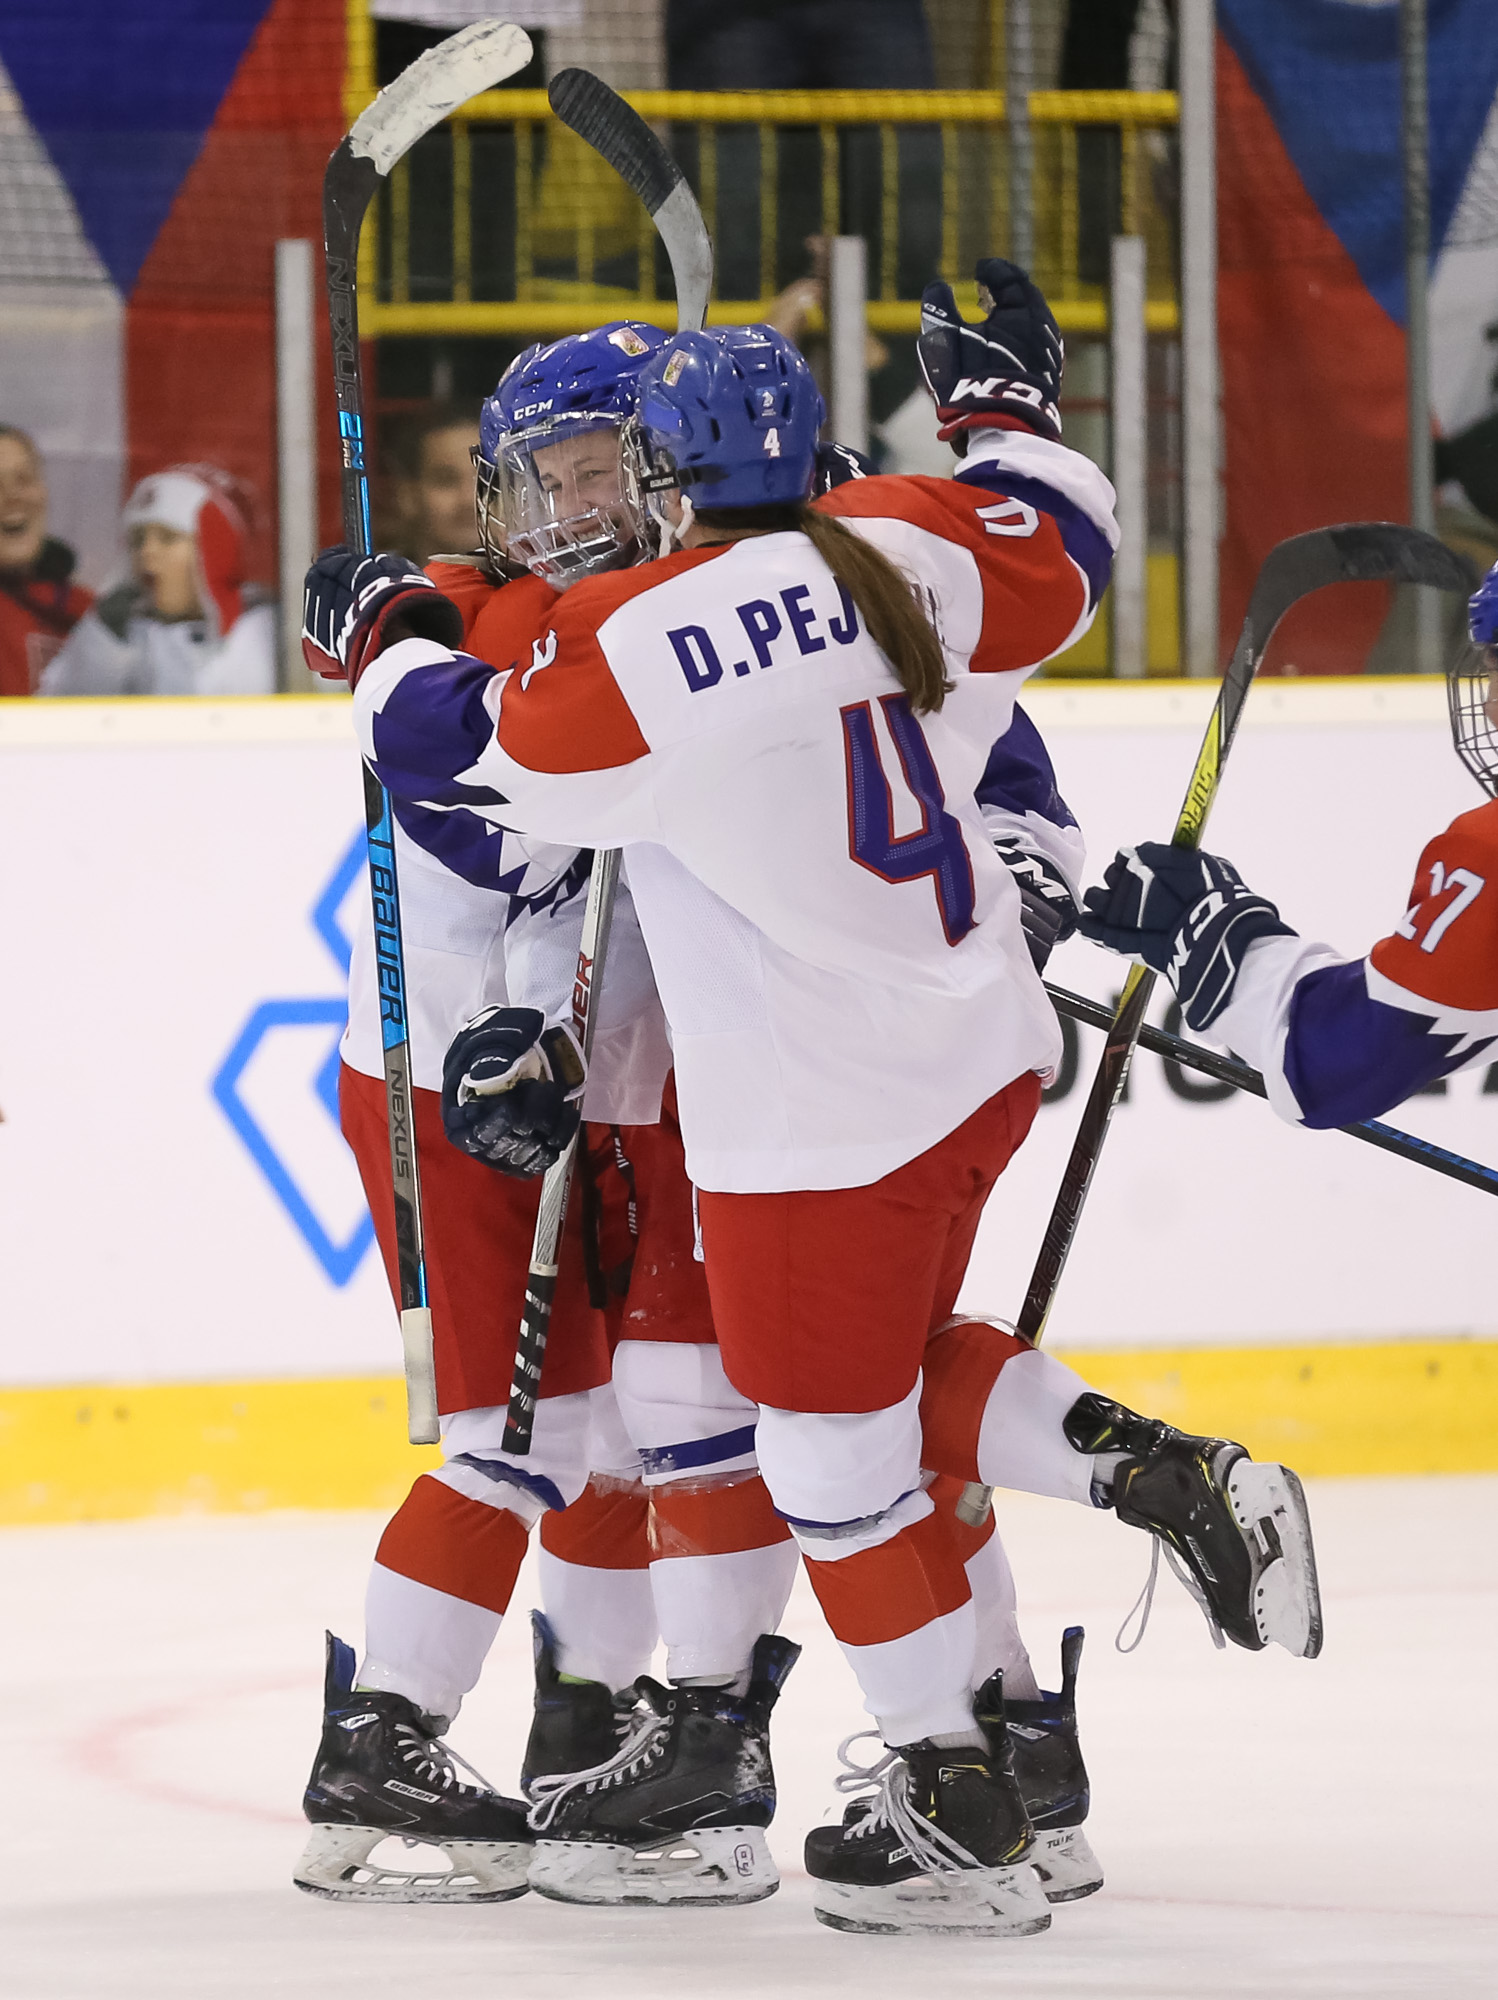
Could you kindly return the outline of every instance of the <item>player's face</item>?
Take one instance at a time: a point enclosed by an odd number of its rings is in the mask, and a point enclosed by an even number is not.
[[[160,620],[172,621],[201,618],[203,614],[198,592],[195,537],[159,523],[147,522],[131,530],[131,558],[134,575],[147,599],[152,614]]]
[[[619,434],[610,426],[535,448],[533,456],[536,475],[553,519],[566,519],[592,511],[609,516],[621,501]]]
[[[25,440],[12,436],[0,437],[0,572],[28,571],[39,555],[45,536],[48,494],[39,458]]]
[[[1498,730],[1498,646],[1491,646],[1486,649],[1485,659],[1489,672],[1488,688],[1485,704],[1485,713],[1490,723]]]

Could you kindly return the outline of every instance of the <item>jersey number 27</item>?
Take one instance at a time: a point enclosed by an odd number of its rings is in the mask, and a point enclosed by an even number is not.
[[[855,862],[888,883],[905,884],[930,879],[948,944],[955,946],[974,928],[974,885],[971,862],[959,822],[946,810],[943,790],[930,747],[905,693],[882,696],[878,702],[897,755],[904,786],[921,811],[921,823],[913,832],[896,835],[893,791],[884,765],[870,701],[841,708],[847,776],[850,856]]]

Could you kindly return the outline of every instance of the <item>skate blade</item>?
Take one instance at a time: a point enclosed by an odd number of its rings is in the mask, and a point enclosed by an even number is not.
[[[1321,1652],[1323,1633],[1318,1577],[1308,1509],[1299,1477],[1287,1467],[1243,1459],[1233,1467],[1226,1486],[1236,1519],[1250,1543],[1255,1560],[1254,1618],[1262,1642],[1279,1644],[1296,1657],[1313,1658]]]
[[[529,1843],[462,1841],[422,1841],[414,1845],[443,1854],[449,1867],[401,1868],[370,1859],[376,1849],[398,1838],[384,1828],[314,1825],[292,1880],[307,1893],[343,1900],[407,1903],[476,1903],[509,1900],[526,1894],[532,1849]]]
[[[1035,1842],[1028,1859],[1040,1879],[1048,1903],[1055,1904],[1078,1900],[1096,1892],[1104,1885],[1103,1871],[1081,1827],[1035,1830]]]
[[[587,1841],[537,1840],[528,1885],[543,1897],[567,1903],[609,1907],[721,1906],[756,1902],[776,1893],[780,1877],[760,1827],[696,1829],[646,1849]]]
[[[821,1923],[845,1932],[890,1935],[959,1935],[1006,1938],[1033,1935],[1048,1929],[1052,1917],[1039,1876],[1030,1865],[1013,1868],[977,1869],[925,1874],[889,1885],[856,1885],[814,1880],[814,1913]]]

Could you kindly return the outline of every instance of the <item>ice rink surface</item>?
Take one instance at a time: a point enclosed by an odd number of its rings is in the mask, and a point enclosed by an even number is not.
[[[1147,1542],[1111,1517],[1000,1495],[1029,1637],[1046,1682],[1063,1622],[1088,1626],[1080,1709],[1095,1802],[1090,1834],[1109,1877],[1101,1895],[1058,1911],[1048,1934],[1012,1941],[847,1938],[817,1925],[799,1863],[800,1835],[830,1804],[836,1741],[860,1724],[855,1685],[801,1585],[787,1627],[807,1648],[778,1710],[774,1748],[782,1801],[772,1840],[785,1880],[777,1897],[744,1911],[602,1912],[523,1900],[468,1910],[338,1906],[303,1896],[288,1880],[303,1837],[298,1802],[317,1737],[323,1625],[358,1641],[363,1577],[381,1522],[368,1515],[289,1515],[10,1531],[0,1535],[0,1715],[9,1788],[0,1883],[0,1991],[7,2000],[209,2000],[513,1996],[513,2000],[728,2000],[842,1993],[864,2000],[929,2000],[938,1993],[1090,2000],[1124,1997],[1498,1996],[1498,1842],[1489,1801],[1498,1767],[1493,1668],[1498,1651],[1498,1478],[1322,1482],[1311,1489],[1327,1605],[1327,1646],[1319,1663],[1213,1649],[1199,1614],[1167,1576],[1143,1648],[1125,1659],[1110,1642],[1147,1568]],[[512,1618],[452,1741],[502,1789],[513,1787],[530,1704],[529,1632]],[[516,1603],[535,1601],[528,1571]]]

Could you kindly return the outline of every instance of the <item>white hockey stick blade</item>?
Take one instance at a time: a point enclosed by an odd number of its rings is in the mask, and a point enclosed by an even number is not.
[[[522,28],[508,22],[488,20],[474,23],[424,53],[387,86],[353,124],[348,135],[351,153],[371,160],[379,174],[384,177],[413,144],[464,102],[524,69],[533,56],[532,43]]]
[[[576,68],[559,71],[547,89],[554,113],[618,172],[647,208],[666,248],[676,288],[679,331],[704,327],[713,280],[713,249],[700,208],[679,167],[648,125],[618,94],[591,72]]]
[[[429,1308],[415,1307],[402,1311],[400,1318],[407,1400],[409,1442],[414,1445],[439,1444],[441,1436],[436,1384],[432,1314]]]

